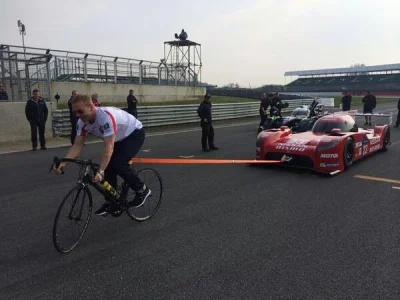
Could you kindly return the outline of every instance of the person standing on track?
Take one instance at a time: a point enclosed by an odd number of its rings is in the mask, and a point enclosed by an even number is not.
[[[363,113],[366,114],[372,114],[374,109],[376,108],[376,97],[369,91],[368,91],[366,96],[363,97],[362,102],[364,104],[364,108]],[[364,125],[367,125],[371,126],[371,116],[365,116],[366,123],[365,121]]]
[[[394,128],[398,128],[400,124],[400,99],[399,99],[397,104],[398,112],[398,113],[395,125],[394,124]]]
[[[263,130],[263,126],[267,117],[268,117],[268,113],[267,111],[268,107],[270,104],[270,99],[268,98],[267,97],[266,93],[262,93],[260,101],[259,113],[260,115],[260,122],[258,131],[257,131],[258,133],[262,131]]]
[[[343,96],[341,101],[342,103],[342,111],[349,111],[351,107],[352,98],[351,94],[350,96],[346,90],[344,93],[344,98]]]
[[[211,96],[208,92],[204,97],[204,101],[199,105],[197,112],[201,120],[200,124],[202,128],[202,137],[201,139],[202,149],[204,152],[208,152],[211,150],[219,150],[214,144],[214,129],[212,125],[212,115],[211,106],[212,108],[211,100]],[[207,140],[208,142],[209,147],[207,147]]]
[[[73,90],[70,98],[68,101],[69,113],[70,115],[71,131],[70,137],[71,141],[71,145],[73,145],[75,139],[76,133],[76,124],[78,120],[78,119],[72,112],[72,105],[71,101],[74,100],[72,99],[78,95],[78,92],[75,90]]]
[[[29,122],[31,130],[32,151],[37,151],[37,133],[39,130],[39,139],[41,147],[41,150],[46,150],[47,148],[45,145],[46,142],[45,137],[45,129],[48,116],[48,108],[46,103],[44,99],[40,95],[39,89],[33,89],[33,95],[27,102],[25,108],[25,112],[26,118]]]

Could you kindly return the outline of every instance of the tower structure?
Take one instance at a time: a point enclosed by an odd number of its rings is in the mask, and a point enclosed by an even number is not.
[[[164,58],[161,62],[166,70],[166,79],[168,84],[198,86],[201,82],[201,69],[202,65],[201,52],[201,44],[188,40],[184,40],[176,39],[178,40],[164,42]]]

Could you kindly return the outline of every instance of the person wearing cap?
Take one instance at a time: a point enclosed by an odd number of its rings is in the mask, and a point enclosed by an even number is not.
[[[208,152],[211,150],[219,150],[214,144],[214,129],[212,125],[211,96],[208,92],[204,97],[203,102],[199,106],[197,112],[201,120],[200,124],[202,128],[202,135],[201,142],[203,151]],[[208,142],[208,148],[207,145],[207,140]]]

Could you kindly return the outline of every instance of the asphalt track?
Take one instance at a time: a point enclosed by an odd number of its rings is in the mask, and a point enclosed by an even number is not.
[[[70,254],[62,255],[55,251],[52,242],[52,224],[59,204],[76,179],[76,168],[70,167],[62,177],[47,173],[53,156],[63,156],[67,148],[57,148],[44,151],[13,153],[0,156],[1,196],[0,237],[0,299],[272,299],[398,299],[400,292],[400,217],[399,189],[391,188],[397,184],[380,181],[380,177],[400,179],[399,161],[400,130],[392,129],[392,145],[387,153],[379,153],[353,165],[351,169],[333,177],[320,176],[309,172],[270,167],[256,167],[244,165],[151,165],[162,174],[165,186],[164,201],[159,211],[150,221],[139,224],[124,215],[119,218],[93,216],[87,232],[78,247]],[[255,155],[255,136],[257,124],[216,128],[216,143],[220,150],[207,153],[200,152],[199,131],[148,137],[140,157],[166,157],[193,156],[197,158],[212,158],[253,159]],[[97,159],[101,150],[98,143],[85,146],[83,155]],[[395,104],[388,104],[381,109],[396,111]],[[94,210],[102,204],[100,197],[95,197]],[[356,175],[369,175],[371,179],[359,179]]]

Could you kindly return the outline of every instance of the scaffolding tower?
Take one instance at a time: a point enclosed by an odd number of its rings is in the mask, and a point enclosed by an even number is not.
[[[201,69],[202,65],[201,54],[201,44],[188,40],[176,40],[172,41],[168,41],[164,42],[164,58],[161,62],[166,70],[166,76],[169,84],[181,85],[198,86],[201,82]]]

